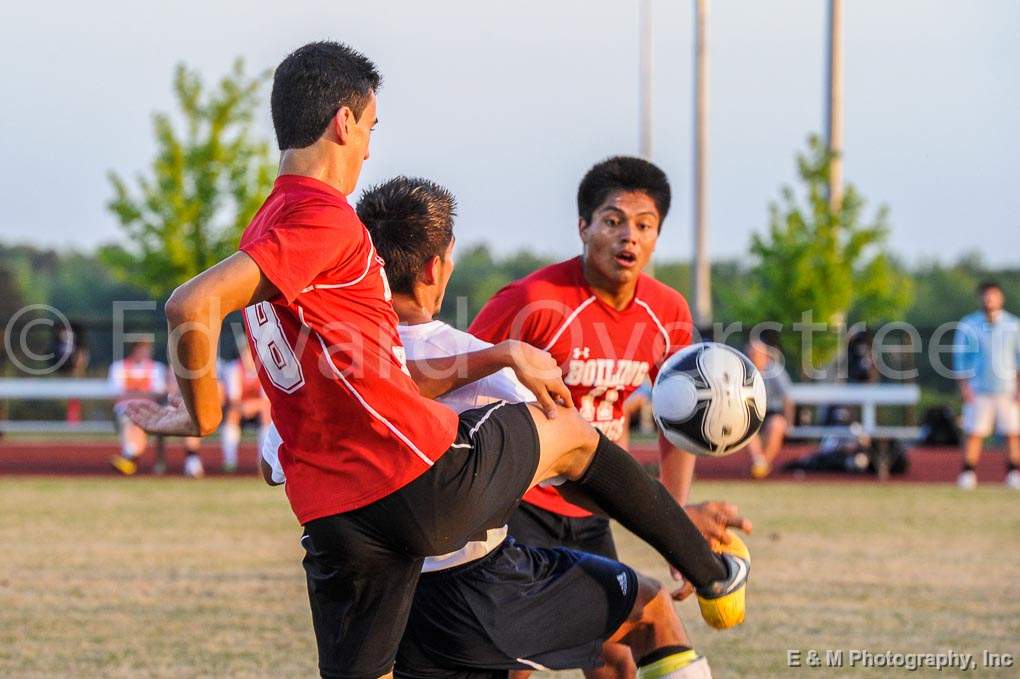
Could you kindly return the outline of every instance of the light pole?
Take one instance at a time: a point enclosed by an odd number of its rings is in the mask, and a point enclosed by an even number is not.
[[[653,59],[652,0],[639,0],[639,151],[639,155],[646,160],[651,160],[652,154],[652,81]]]
[[[711,274],[707,243],[708,210],[707,201],[708,108],[708,58],[707,27],[709,16],[709,0],[695,0],[695,137],[693,182],[694,259],[692,270],[694,299],[694,320],[696,325],[702,328],[712,324]]]
[[[827,95],[826,109],[827,146],[832,155],[829,171],[829,182],[828,186],[830,209],[834,212],[840,208],[843,194],[843,73],[842,25],[843,9],[843,0],[829,0],[828,25]]]

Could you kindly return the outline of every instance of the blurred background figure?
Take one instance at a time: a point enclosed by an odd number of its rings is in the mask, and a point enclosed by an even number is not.
[[[55,373],[64,377],[80,378],[85,377],[90,358],[86,336],[80,324],[72,322],[68,325],[61,324],[57,326],[53,339],[53,344],[50,353],[53,357]],[[82,406],[80,400],[71,398],[67,404],[66,421],[70,423],[77,423],[82,421]]]
[[[652,420],[651,401],[652,384],[647,380],[639,387],[624,401],[623,410],[625,425],[619,443],[624,449],[629,449],[631,430],[635,426],[639,427],[642,434],[651,435],[656,432],[654,421]]]
[[[270,410],[269,401],[262,389],[258,376],[258,370],[247,341],[242,339],[238,344],[239,358],[228,365],[225,370],[226,400],[226,413],[221,435],[223,458],[223,471],[230,473],[236,471],[237,465],[238,449],[242,433],[242,423],[248,421],[258,424],[258,448],[260,449],[270,421]]]
[[[124,402],[133,398],[148,398],[157,400],[165,396],[167,390],[166,367],[152,358],[153,344],[149,341],[138,341],[131,346],[126,357],[111,364],[108,373],[108,382],[119,395],[114,405],[115,424],[118,431],[121,450],[119,455],[111,456],[110,463],[115,469],[125,475],[134,475],[137,470],[137,458],[143,454],[147,446],[147,435],[124,414]]]
[[[185,455],[183,469],[184,475],[196,479],[204,477],[204,467],[200,457],[201,438],[197,437],[184,437]],[[157,435],[157,457],[153,472],[159,474],[165,473],[165,437]],[[179,397],[179,389],[175,378],[171,375],[168,381],[166,398]]]
[[[980,459],[984,439],[996,430],[1007,439],[1008,447],[1005,483],[1011,488],[1020,490],[1020,391],[1018,387],[1018,370],[1020,366],[1020,319],[1004,310],[1005,296],[1001,285],[992,281],[982,283],[978,289],[982,309],[965,316],[960,322],[954,342],[954,369],[959,376],[958,383],[963,402],[964,464],[958,479],[958,487],[972,490],[977,484],[975,468]]]
[[[771,473],[773,462],[783,446],[786,431],[793,421],[793,403],[787,395],[791,381],[776,348],[771,347],[760,340],[751,340],[746,347],[746,353],[763,376],[767,395],[767,408],[765,418],[760,431],[749,442],[747,447],[751,458],[751,476],[755,479],[763,479]]]
[[[176,393],[176,381],[167,379],[167,366],[152,358],[153,346],[152,341],[140,341],[131,345],[127,357],[111,364],[107,380],[119,395],[114,405],[115,423],[119,434],[120,453],[111,457],[110,464],[123,475],[134,475],[138,468],[138,458],[145,452],[148,442],[148,436],[124,414],[124,404],[128,399],[143,398],[161,401]],[[189,437],[185,439],[186,454],[183,473],[194,478],[201,478],[205,473],[198,454],[199,438]],[[157,441],[158,451],[154,470],[159,474],[164,470],[163,451],[164,442],[160,436]]]

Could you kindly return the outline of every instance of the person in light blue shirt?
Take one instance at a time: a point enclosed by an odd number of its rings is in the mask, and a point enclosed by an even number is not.
[[[975,488],[977,481],[974,469],[980,459],[983,442],[995,429],[1008,440],[1006,485],[1020,491],[1020,385],[1017,375],[1020,370],[1020,319],[1004,310],[1005,296],[999,283],[985,282],[978,287],[983,309],[963,317],[958,326],[954,343],[954,366],[963,402],[963,423],[966,436],[964,444],[964,464],[957,484],[964,489]]]
[[[782,356],[777,348],[770,346],[759,339],[752,339],[746,346],[747,355],[763,376],[766,392],[766,414],[760,429],[749,441],[747,447],[752,463],[750,471],[752,478],[758,480],[767,477],[771,472],[773,464],[784,443],[787,430],[794,420],[794,404],[788,393],[792,383],[790,377],[783,364]]]

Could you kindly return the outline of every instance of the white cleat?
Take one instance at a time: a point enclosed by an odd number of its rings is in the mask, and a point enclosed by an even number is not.
[[[972,470],[967,470],[960,473],[957,480],[957,486],[963,490],[974,490],[977,486],[977,482],[976,473]]]
[[[1005,484],[1009,489],[1016,490],[1020,490],[1020,470],[1014,469],[1005,476]]]
[[[200,458],[198,455],[189,455],[185,458],[184,467],[184,474],[190,478],[199,479],[205,476],[204,468]]]

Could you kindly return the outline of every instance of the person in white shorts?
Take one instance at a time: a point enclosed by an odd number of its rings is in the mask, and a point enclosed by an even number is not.
[[[1004,310],[1005,297],[1001,286],[993,281],[980,284],[978,290],[983,308],[963,318],[958,326],[954,343],[954,363],[963,402],[963,426],[966,436],[964,444],[964,464],[958,479],[959,488],[972,489],[977,485],[975,468],[980,459],[984,439],[996,432],[1006,437],[1008,448],[1005,483],[1009,487],[1020,491],[1020,381],[1017,374],[1020,369],[1020,319]]]

